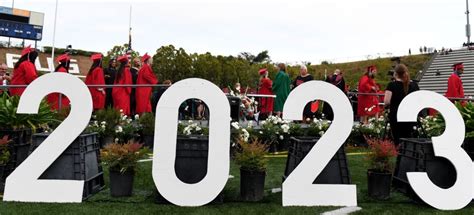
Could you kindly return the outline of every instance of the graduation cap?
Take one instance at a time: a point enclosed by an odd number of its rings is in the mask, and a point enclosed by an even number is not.
[[[268,70],[265,68],[259,70],[259,75],[264,75]]]
[[[122,63],[124,63],[128,62],[129,58],[128,60],[128,55],[123,55],[119,57],[118,56],[117,61],[118,61]]]
[[[463,69],[464,69],[464,66],[462,62],[461,63],[457,63],[452,66],[453,70],[456,71]]]
[[[375,65],[372,65],[367,67],[367,71],[372,72],[373,71],[377,71],[377,69]]]
[[[30,53],[34,51],[34,49],[30,47],[32,46],[30,45],[28,46],[22,50],[21,55],[22,56],[23,56]]]
[[[71,59],[68,54],[64,54],[59,56],[56,58],[56,59],[57,62],[61,62],[60,63],[69,61]]]
[[[100,53],[96,53],[98,54],[93,54],[90,59],[93,60],[93,61],[102,59],[102,54]]]
[[[149,55],[147,54],[149,53],[144,53],[146,54],[142,56],[141,61],[143,62],[145,62],[152,57]]]

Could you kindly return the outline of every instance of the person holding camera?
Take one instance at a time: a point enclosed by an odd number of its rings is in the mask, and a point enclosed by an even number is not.
[[[8,72],[8,66],[4,63],[3,62],[0,66],[0,82],[3,86],[7,86],[11,80],[10,74]],[[7,92],[8,90],[8,88],[3,88],[5,89],[0,89],[0,92]]]

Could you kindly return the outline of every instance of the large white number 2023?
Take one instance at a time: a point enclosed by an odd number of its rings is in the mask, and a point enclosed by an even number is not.
[[[71,110],[69,115],[60,126],[51,133],[47,139],[19,166],[9,176],[6,180],[6,184],[4,196],[4,201],[35,202],[81,202],[82,198],[84,181],[66,180],[38,180],[40,176],[81,133],[87,125],[90,119],[92,112],[92,99],[89,91],[85,83],[73,75],[62,73],[52,73],[41,76],[37,79],[28,87],[21,97],[17,113],[22,114],[36,114],[41,101],[45,96],[51,93],[61,93],[67,96],[71,102]]]
[[[465,207],[472,200],[473,178],[473,165],[470,158],[461,147],[465,134],[465,127],[464,122],[456,107],[448,99],[441,95],[430,91],[418,91],[407,96],[401,103],[397,114],[399,122],[416,122],[418,113],[425,108],[434,108],[441,113],[445,120],[445,132],[440,136],[432,138],[433,145],[435,156],[439,157],[443,157],[449,160],[455,168],[457,173],[457,179],[454,185],[447,189],[443,189],[433,184],[426,173],[413,172],[407,173],[408,180],[413,189],[423,201],[436,208],[443,210],[456,210]]]
[[[353,120],[353,113],[351,105],[346,95],[333,85],[322,81],[310,81],[299,86],[292,91],[285,103],[284,110],[284,119],[293,120],[301,120],[304,107],[308,102],[315,100],[322,100],[328,103],[331,107],[334,113],[334,120],[326,133],[321,137],[317,143],[298,166],[288,177],[284,182],[282,188],[282,200],[283,206],[357,206],[357,196],[356,185],[330,185],[312,184],[315,179],[321,172],[349,136],[352,130]]]
[[[227,98],[217,86],[210,82],[202,79],[193,78],[178,82],[170,87],[162,96],[157,106],[154,147],[152,174],[155,184],[158,190],[164,198],[176,205],[183,206],[200,206],[211,202],[223,190],[228,178],[229,171],[230,129],[230,108]],[[177,123],[179,107],[186,99],[197,98],[203,100],[209,108],[210,113],[209,132],[208,169],[207,174],[203,180],[195,184],[188,184],[183,182],[177,178],[174,167],[176,154],[176,147]]]

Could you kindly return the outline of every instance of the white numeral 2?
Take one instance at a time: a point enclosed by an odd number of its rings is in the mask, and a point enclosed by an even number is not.
[[[441,95],[430,91],[418,91],[407,96],[401,103],[397,114],[399,122],[416,122],[418,113],[425,108],[434,108],[441,113],[445,120],[446,124],[445,132],[441,136],[432,138],[433,145],[435,156],[447,158],[454,166],[457,173],[457,179],[454,185],[447,189],[440,188],[431,182],[426,173],[413,172],[407,173],[408,181],[413,189],[423,201],[436,208],[444,210],[456,210],[465,207],[472,200],[473,174],[473,165],[470,158],[461,147],[465,134],[465,127],[464,122],[456,107],[448,99]]]
[[[50,73],[40,77],[27,87],[21,98],[17,112],[21,114],[36,114],[41,100],[47,95],[51,93],[61,93],[67,96],[71,102],[71,110],[69,115],[59,127],[19,166],[9,176],[6,180],[6,184],[4,196],[4,201],[35,202],[81,202],[82,198],[84,181],[66,180],[38,180],[40,176],[81,133],[88,124],[92,111],[92,101],[90,93],[83,81],[73,75],[62,73]]]
[[[335,86],[322,81],[310,81],[299,86],[291,92],[284,106],[284,118],[288,120],[301,120],[304,107],[308,102],[315,100],[322,100],[329,103],[334,113],[334,120],[326,133],[321,138],[304,159],[293,171],[284,182],[282,188],[283,202],[283,206],[357,206],[356,185],[330,185],[312,184],[315,179],[322,171],[336,152],[337,152],[351,133],[353,122],[353,112],[349,101],[346,95]]]
[[[230,108],[227,98],[217,86],[206,80],[193,78],[184,80],[172,85],[162,96],[157,106],[157,112],[156,116],[153,164],[152,175],[158,190],[164,198],[176,205],[183,206],[200,206],[212,202],[223,189],[228,179],[229,169],[230,131]],[[210,110],[208,159],[208,169],[207,174],[203,180],[195,184],[188,184],[183,182],[176,176],[174,167],[176,154],[176,143],[178,111],[180,104],[189,98],[197,98],[202,100],[206,103]]]

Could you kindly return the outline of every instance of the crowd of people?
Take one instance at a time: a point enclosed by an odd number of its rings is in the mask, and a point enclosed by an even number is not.
[[[89,87],[93,101],[93,110],[99,110],[109,106],[121,111],[127,115],[131,115],[152,112],[159,98],[165,91],[166,87],[153,91],[152,85],[158,84],[158,80],[153,71],[151,66],[153,58],[148,53],[139,58],[131,59],[130,55],[125,55],[110,59],[108,67],[104,69],[102,67],[104,55],[100,54],[91,55],[92,64],[87,74],[85,82]],[[368,67],[358,82],[357,105],[357,114],[360,118],[361,123],[367,124],[372,117],[378,117],[385,108],[389,110],[388,119],[391,125],[392,134],[397,145],[400,137],[408,137],[413,126],[408,123],[398,123],[396,115],[401,101],[409,94],[418,90],[418,85],[410,79],[408,68],[397,60],[392,80],[387,86],[385,91],[381,91],[381,86],[374,81],[378,69],[373,65]],[[260,94],[257,110],[262,120],[271,115],[282,116],[283,107],[291,90],[306,82],[314,80],[313,76],[309,74],[306,66],[300,66],[300,74],[292,81],[287,73],[285,64],[281,63],[277,65],[278,72],[272,82],[267,69],[262,69],[258,71],[260,78],[257,94]],[[38,56],[38,52],[29,46],[22,51],[20,59],[15,63],[12,77],[8,73],[6,64],[0,65],[0,80],[4,85],[7,81],[12,85],[28,85],[38,77],[34,63]],[[448,88],[445,96],[453,100],[464,98],[463,86],[461,76],[464,72],[464,63],[458,63],[453,66],[453,72],[448,81]],[[326,119],[332,120],[333,116],[330,106],[318,101],[312,101],[305,106],[302,120],[314,118],[321,107]],[[69,107],[70,100],[65,96],[58,93],[47,95],[47,100],[53,110],[58,110]],[[332,84],[345,93],[347,93],[347,87],[341,70],[336,69],[332,75],[327,76],[325,81]],[[54,59],[58,64],[54,71],[68,73],[71,59],[68,54],[63,54]],[[21,96],[25,89],[24,87],[8,88],[10,95]],[[196,104],[196,112],[203,116],[206,111],[205,104]],[[163,82],[166,86],[171,86],[171,81],[167,80]],[[189,109],[184,102],[183,110]]]
[[[153,71],[151,65],[153,60],[151,56],[146,54],[140,58],[131,59],[130,55],[124,55],[111,59],[107,68],[103,69],[102,66],[104,56],[100,53],[91,55],[92,64],[86,76],[85,83],[89,88],[92,97],[94,110],[99,110],[109,106],[121,111],[126,115],[142,114],[152,112],[152,97],[153,89],[152,85],[158,84],[158,80]],[[15,65],[12,76],[1,76],[2,80],[9,81],[11,85],[27,85],[34,81],[38,76],[35,65],[34,64],[38,56],[37,50],[28,46],[21,52],[21,56]],[[47,96],[47,100],[53,110],[67,109],[70,105],[69,99],[65,96],[58,93],[54,93]],[[67,53],[57,57],[55,60],[58,65],[54,71],[56,72],[69,73],[71,58]],[[21,96],[25,90],[23,86],[9,89],[10,96]],[[160,95],[161,91],[157,91],[155,97]],[[2,65],[0,70],[6,69]],[[164,82],[171,84],[169,80]],[[106,86],[104,85],[109,85],[114,87]]]

